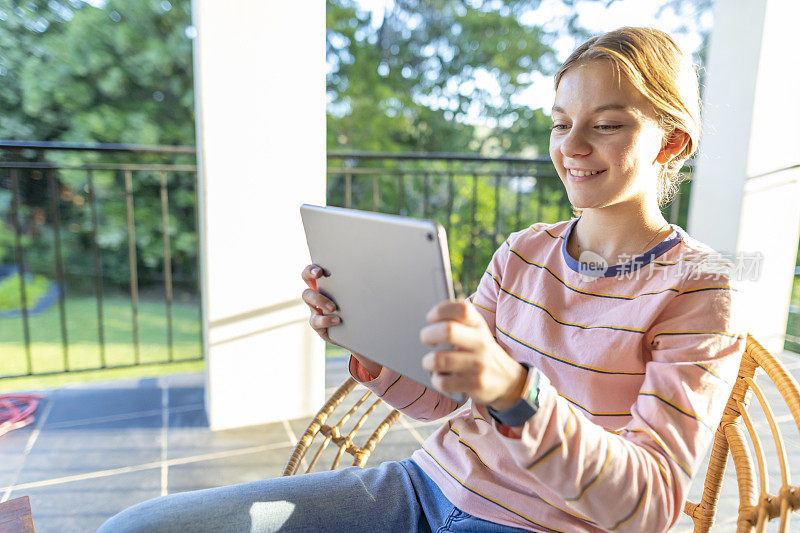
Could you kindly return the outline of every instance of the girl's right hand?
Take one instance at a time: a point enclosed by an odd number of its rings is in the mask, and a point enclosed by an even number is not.
[[[301,275],[308,288],[302,292],[302,299],[309,307],[311,311],[309,323],[320,338],[329,343],[340,346],[331,340],[328,334],[328,328],[333,327],[341,323],[341,318],[331,313],[337,310],[336,304],[318,291],[316,280],[324,276],[322,268],[313,264],[305,267]],[[373,376],[378,376],[382,369],[381,365],[357,353],[349,351],[366,369]]]

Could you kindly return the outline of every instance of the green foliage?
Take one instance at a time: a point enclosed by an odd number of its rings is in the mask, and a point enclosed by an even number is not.
[[[7,228],[5,226],[2,220],[0,218],[0,265],[13,262],[14,258],[13,248],[14,244],[14,234]],[[0,190],[0,210],[3,210],[3,199],[5,191]]]
[[[530,85],[532,71],[551,73],[555,67],[555,54],[549,43],[554,37],[540,28],[522,25],[518,13],[538,7],[540,0],[511,0],[477,4],[456,0],[437,0],[433,2],[414,0],[397,1],[387,7],[380,21],[375,20],[350,0],[329,0],[327,4],[328,112],[328,149],[344,149],[402,151],[467,151],[487,154],[512,151],[541,153],[550,129],[543,114],[514,103],[514,98]],[[487,129],[473,126],[477,119],[491,126]]]
[[[22,303],[21,278],[19,274],[14,274],[1,279],[0,282],[0,310],[22,309]],[[25,295],[28,308],[32,308],[38,300],[44,296],[48,291],[49,285],[47,278],[40,276],[32,276],[31,279],[26,279],[25,288]]]
[[[56,140],[79,142],[125,142],[143,144],[194,144],[194,131],[192,69],[192,45],[186,31],[191,22],[190,2],[186,0],[109,0],[101,9],[76,0],[0,0],[0,14],[4,20],[0,30],[0,139]]]
[[[137,144],[194,145],[194,105],[192,71],[191,10],[190,0],[110,0],[98,8],[77,0],[0,0],[0,50],[0,138],[81,142],[119,142]],[[94,269],[92,252],[93,234],[87,172],[61,171],[56,175],[62,253],[71,287],[88,284]],[[94,174],[98,213],[97,238],[102,271],[111,283],[123,288],[129,281],[127,212],[123,173],[99,170]],[[23,232],[26,268],[54,276],[54,233],[49,177],[39,171],[20,171],[20,222]],[[159,282],[164,263],[159,173],[135,171],[132,177],[138,271],[143,284]],[[193,284],[197,277],[194,174],[171,172],[167,175],[170,208],[168,229],[177,277]],[[128,155],[50,151],[46,160],[63,165],[133,162]],[[194,164],[194,156],[137,155],[135,163]],[[13,262],[13,239],[0,231],[0,263]],[[10,225],[10,191],[0,188],[0,211]],[[42,152],[5,154],[5,159],[42,160]]]

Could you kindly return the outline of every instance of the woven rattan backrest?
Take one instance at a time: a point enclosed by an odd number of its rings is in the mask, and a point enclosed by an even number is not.
[[[713,524],[723,476],[729,452],[734,461],[740,501],[736,532],[763,531],[767,522],[775,518],[780,518],[779,532],[789,532],[790,512],[800,509],[800,492],[797,486],[792,486],[785,445],[771,408],[762,390],[754,381],[754,376],[758,368],[763,369],[767,377],[775,386],[788,407],[798,432],[800,432],[800,393],[798,385],[779,360],[748,335],[738,377],[724,411],[722,420],[716,432],[700,503],[687,502],[683,511],[693,519],[695,532],[708,532]],[[769,492],[767,465],[763,445],[754,428],[748,406],[753,396],[757,399],[768,423],[777,453],[782,485],[776,494]],[[758,489],[756,486],[753,461],[748,444],[748,438],[756,455],[758,471]]]
[[[358,384],[353,378],[349,378],[328,400],[313,419],[295,447],[282,475],[286,476],[295,474],[317,435],[321,434],[324,438],[304,472],[311,472],[317,464],[328,446],[332,443],[338,448],[330,470],[337,468],[344,453],[352,455],[354,459],[352,466],[364,466],[375,447],[389,429],[400,417],[398,410],[392,410],[377,426],[363,445],[359,446],[353,442],[357,432],[367,421],[382,401],[379,397],[369,404],[366,401],[372,393],[362,387],[358,387],[357,398],[353,406],[347,407],[341,405]],[[348,430],[346,434],[342,434],[342,428],[353,417],[358,417],[353,427]],[[334,414],[340,419],[331,425],[326,422]]]

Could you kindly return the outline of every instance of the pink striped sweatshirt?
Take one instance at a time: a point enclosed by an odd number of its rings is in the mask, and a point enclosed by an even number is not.
[[[411,456],[453,504],[472,515],[499,523],[539,532],[665,531],[677,520],[690,483],[706,453],[736,376],[745,341],[745,330],[736,323],[731,271],[713,250],[674,225],[672,234],[641,256],[605,271],[581,272],[579,263],[567,253],[565,244],[575,220],[535,225],[511,235],[495,253],[471,301],[486,320],[500,345],[514,360],[528,363],[541,372],[538,413],[513,433],[489,416],[484,405],[474,404],[451,417]],[[390,404],[414,419],[431,420],[451,415],[459,406],[454,401],[385,367],[375,379],[352,357],[350,373]]]

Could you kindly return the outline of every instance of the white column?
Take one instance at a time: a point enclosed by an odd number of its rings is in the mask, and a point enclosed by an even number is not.
[[[800,227],[800,73],[791,43],[800,15],[800,3],[796,0],[727,0],[716,2],[704,97],[704,130],[692,189],[688,232],[721,252],[741,254],[764,254],[758,279],[740,281],[743,318],[750,332],[772,351],[782,351]]]
[[[325,204],[325,2],[306,0],[290,2],[274,0],[193,0],[193,17],[197,34],[194,50],[200,200],[199,204],[202,286],[207,371],[206,406],[211,428],[216,430],[309,415],[321,406],[324,393],[324,346],[307,325],[308,312],[299,296],[304,287],[299,275],[309,260],[298,209],[301,203]]]

